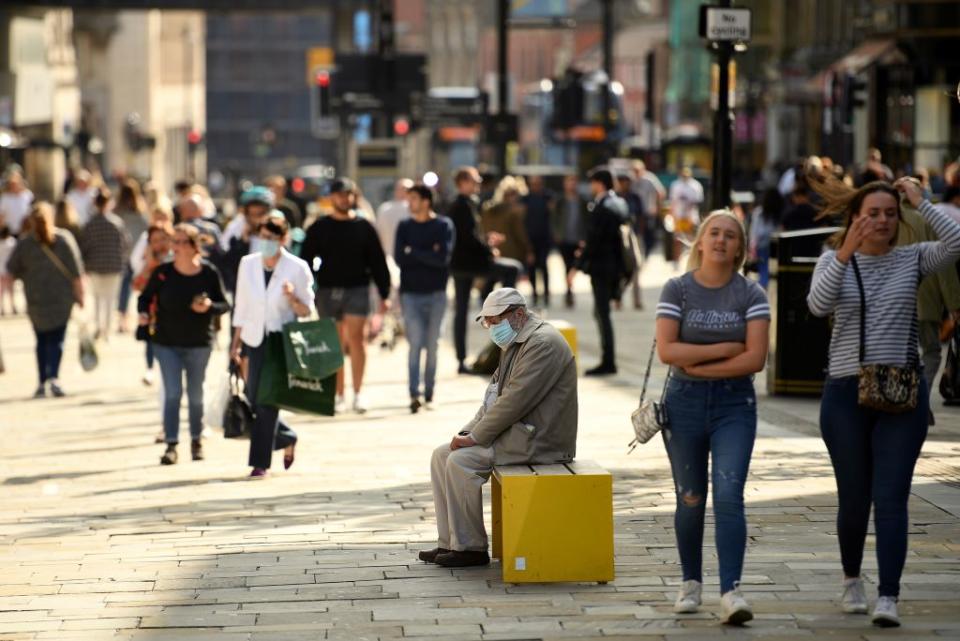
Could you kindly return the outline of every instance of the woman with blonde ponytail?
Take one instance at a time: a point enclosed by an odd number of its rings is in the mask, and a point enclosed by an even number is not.
[[[752,376],[764,367],[767,352],[770,308],[761,286],[740,274],[747,248],[746,234],[740,220],[727,209],[712,212],[699,227],[688,258],[687,273],[667,281],[657,307],[656,336],[659,359],[672,367],[664,398],[667,420],[662,436],[670,460],[676,491],[675,532],[683,573],[681,587],[673,610],[678,613],[695,613],[701,604],[703,535],[708,483],[708,460],[712,457],[712,484],[721,598],[721,622],[740,625],[754,617],[739,588],[746,546],[746,524],[743,495],[757,427],[756,400]]]

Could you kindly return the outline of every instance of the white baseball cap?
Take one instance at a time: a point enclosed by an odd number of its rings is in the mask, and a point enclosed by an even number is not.
[[[521,306],[526,307],[527,303],[524,297],[520,292],[513,288],[504,287],[493,291],[485,300],[479,315],[474,319],[479,322],[485,317],[498,316],[512,306]]]

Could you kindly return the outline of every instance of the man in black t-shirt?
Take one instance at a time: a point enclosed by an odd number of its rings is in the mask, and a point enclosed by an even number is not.
[[[353,410],[358,413],[367,412],[367,406],[361,394],[366,359],[365,354],[364,329],[370,310],[370,280],[375,283],[381,300],[379,310],[382,315],[390,309],[390,277],[384,252],[375,229],[372,224],[354,211],[356,191],[356,184],[348,178],[338,178],[330,185],[330,198],[334,209],[332,213],[317,220],[307,231],[300,257],[311,267],[317,284],[316,307],[321,317],[331,317],[336,320],[345,353],[349,350],[354,394]],[[341,368],[337,375],[337,391],[335,411],[340,414],[347,409],[344,391],[345,369]]]

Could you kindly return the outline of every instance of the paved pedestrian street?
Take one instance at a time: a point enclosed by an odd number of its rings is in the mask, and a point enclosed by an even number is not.
[[[71,327],[62,375],[68,398],[34,400],[33,335],[24,316],[0,319],[0,339],[8,372],[0,377],[0,640],[279,641],[390,639],[724,638],[939,639],[960,637],[960,411],[935,405],[938,421],[925,446],[911,497],[910,549],[903,579],[902,629],[873,629],[867,617],[838,612],[841,575],[835,529],[836,497],[830,466],[817,429],[816,400],[768,398],[758,376],[760,426],[746,495],[749,539],[743,587],[757,618],[742,630],[720,626],[711,515],[705,538],[705,605],[699,615],[673,615],[670,608],[680,577],[672,525],[673,490],[662,443],[654,441],[627,455],[630,421],[653,330],[653,312],[625,308],[614,315],[622,375],[606,380],[581,379],[579,457],[595,461],[613,472],[617,579],[609,584],[508,585],[500,581],[500,568],[449,570],[417,562],[416,551],[436,545],[428,466],[431,449],[450,438],[477,409],[485,383],[481,378],[457,376],[449,341],[443,342],[436,411],[410,415],[407,409],[405,344],[390,352],[371,351],[368,371],[370,413],[333,418],[292,417],[301,438],[294,467],[284,472],[278,456],[270,479],[247,481],[247,443],[226,441],[215,429],[205,441],[207,461],[191,462],[183,445],[179,465],[160,467],[158,390],[142,386],[142,347],[127,336],[114,336],[101,349],[101,366],[89,375],[79,370],[75,326]],[[550,317],[572,319],[581,332],[581,367],[595,364],[597,343],[586,291],[579,293],[577,310],[552,309]],[[666,267],[645,274],[647,311],[653,308]],[[869,597],[875,599],[877,578],[871,534],[865,564]],[[222,348],[212,356],[211,377],[227,359]],[[478,347],[483,333],[472,327],[471,340]]]

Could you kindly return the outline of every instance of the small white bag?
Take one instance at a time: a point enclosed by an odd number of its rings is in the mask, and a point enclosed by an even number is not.
[[[222,429],[225,410],[231,396],[230,378],[227,371],[219,371],[213,376],[207,376],[204,387],[204,411],[203,422],[207,427]]]
[[[628,453],[632,452],[638,445],[648,442],[659,432],[668,425],[668,422],[663,399],[670,376],[669,369],[664,385],[663,391],[659,402],[645,398],[648,383],[656,348],[656,339],[654,339],[651,348],[643,384],[638,408],[632,412],[631,416],[635,437],[629,444],[630,449]]]

